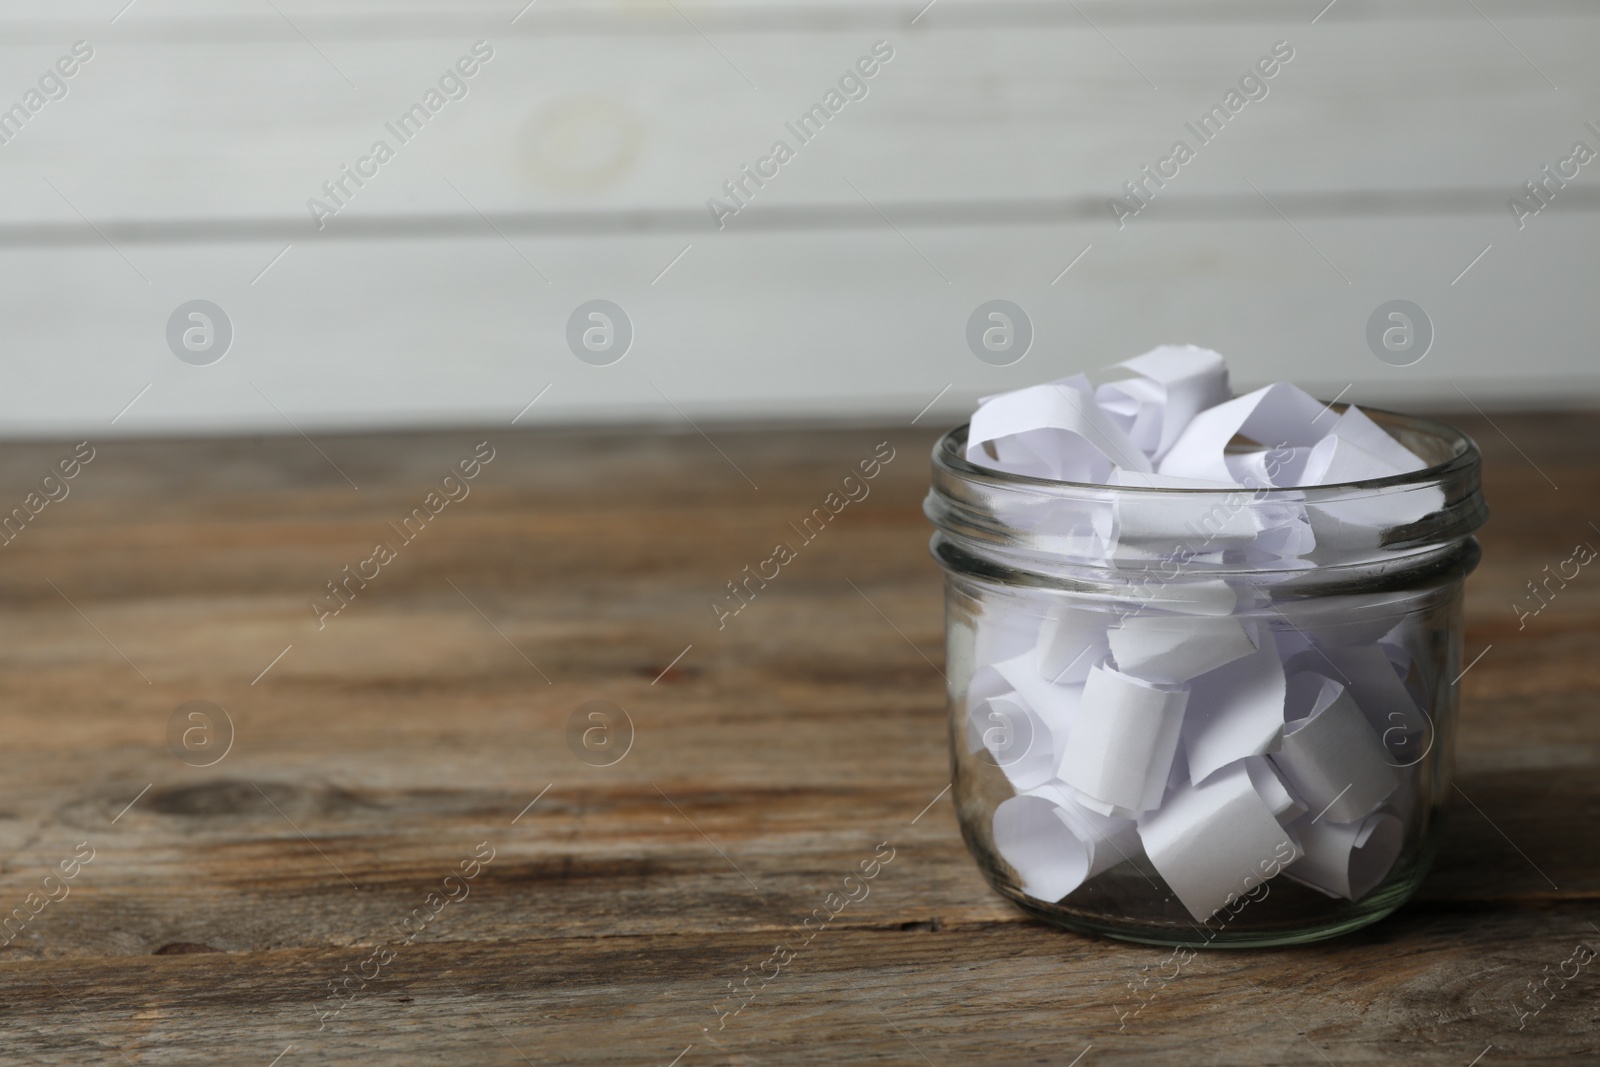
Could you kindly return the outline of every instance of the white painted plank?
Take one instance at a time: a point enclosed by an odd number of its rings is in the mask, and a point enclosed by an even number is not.
[[[1363,401],[1459,400],[1458,387],[1478,403],[1520,397],[1596,398],[1594,302],[1589,299],[1600,219],[1579,215],[1495,245],[1455,286],[1450,283],[1490,239],[1480,223],[1455,220],[1325,220],[1302,228],[1337,270],[1282,221],[1150,226],[1109,241],[1092,225],[969,230],[917,228],[895,232],[763,235],[699,241],[653,284],[686,243],[674,237],[518,241],[516,251],[498,239],[344,243],[292,249],[252,284],[281,246],[144,247],[130,253],[149,286],[109,248],[0,252],[8,299],[8,386],[0,400],[0,433],[290,432],[286,417],[305,429],[508,421],[548,384],[552,388],[521,422],[639,419],[682,423],[667,397],[692,416],[747,420],[821,414],[909,419],[948,384],[952,387],[928,419],[950,421],[979,394],[1103,364],[1165,341],[1197,341],[1229,354],[1241,385],[1288,378]],[[996,369],[978,361],[964,345],[965,318],[981,300],[1014,299],[1035,320],[1035,348],[1016,366]],[[1427,308],[1438,336],[1428,357],[1410,368],[1389,367],[1366,349],[1364,323],[1378,304],[1400,296]],[[232,351],[212,367],[187,366],[168,352],[163,330],[170,310],[199,296],[225,307],[237,331]],[[623,306],[637,331],[631,352],[611,367],[583,364],[565,346],[564,324],[576,305],[600,296]],[[109,421],[148,384],[151,389],[112,427]],[[1051,281],[1089,243],[1094,247],[1052,286]],[[542,283],[522,255],[555,279]]]

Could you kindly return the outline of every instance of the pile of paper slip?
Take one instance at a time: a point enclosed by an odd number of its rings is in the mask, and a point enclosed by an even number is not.
[[[1385,879],[1419,815],[1420,761],[1438,669],[1423,626],[1392,593],[1270,603],[1250,582],[1183,571],[1129,605],[1076,605],[1070,597],[1040,597],[1038,611],[986,609],[979,622],[967,702],[967,742],[972,752],[988,751],[1016,791],[994,811],[993,841],[1028,896],[1058,902],[1092,877],[1142,852],[1191,914],[1201,920],[1279,873],[1335,897],[1358,900]],[[1444,495],[1432,486],[1399,494],[1297,494],[1277,490],[1377,479],[1422,470],[1426,464],[1353,406],[1339,413],[1287,382],[1230,399],[1226,366],[1217,353],[1189,346],[1167,346],[1109,368],[1097,388],[1083,375],[986,398],[971,420],[965,458],[976,466],[1038,478],[1128,488],[1088,522],[1087,541],[1111,563],[1179,556],[1184,562],[1262,556],[1314,568],[1317,549],[1377,546],[1386,530],[1442,506]],[[1216,496],[1138,493],[1139,488],[1234,490],[1240,505],[1218,509]]]

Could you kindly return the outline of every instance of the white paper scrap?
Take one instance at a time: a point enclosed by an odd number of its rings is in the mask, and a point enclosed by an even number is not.
[[[1179,739],[1187,691],[1163,689],[1108,668],[1092,668],[1082,692],[1082,706],[1069,731],[1062,754],[1058,776],[1082,795],[1085,803],[1096,802],[1114,814],[1129,817],[1160,804]]]
[[[1327,677],[1307,672],[1290,677],[1286,701],[1292,715],[1310,699],[1310,713],[1287,724],[1280,750],[1268,756],[1298,797],[1303,800],[1317,821],[1352,822],[1365,817],[1394,792],[1400,779],[1381,742],[1345,688]]]
[[[1057,615],[1044,623],[1039,634],[1039,668],[1043,679],[1056,684],[1084,682],[1091,668],[1102,664],[1109,650],[1106,619],[1100,614],[1086,609],[1078,610],[1063,607]]]
[[[1081,375],[1076,378],[1034,386],[992,397],[975,412],[968,427],[967,460],[976,464],[1004,469],[1028,476],[1076,482],[1103,482],[1115,465],[1149,472],[1151,463],[1141,450],[1096,406]]]
[[[1404,840],[1404,826],[1400,818],[1386,811],[1377,811],[1358,823],[1311,822],[1304,818],[1293,825],[1306,854],[1285,870],[1287,877],[1332,896],[1352,900],[1362,899],[1387,876],[1399,855]]]
[[[1268,760],[1260,756],[1250,756],[1240,761],[1244,766],[1257,793],[1281,824],[1289,823],[1306,812],[1304,805],[1289,791]]]
[[[1109,484],[1131,488],[1236,490],[1225,495],[1211,493],[1193,499],[1187,494],[1126,494],[1115,497],[1109,515],[1096,517],[1102,525],[1108,517],[1110,529],[1097,529],[1097,533],[1118,549],[1128,548],[1161,556],[1170,555],[1180,547],[1191,554],[1219,552],[1249,544],[1264,529],[1257,509],[1252,506],[1250,494],[1220,483],[1134,472],[1114,471]]]
[[[1235,616],[1187,616],[1148,613],[1131,616],[1108,633],[1110,649],[1119,670],[1147,682],[1177,685],[1255,652],[1258,648],[1250,630]]]
[[[1020,696],[1013,692],[980,703],[968,717],[969,744],[973,733],[977,733],[981,743],[1016,791],[1021,792],[1049,782],[1055,777],[1058,742],[1050,724],[1026,705]]]
[[[1038,650],[1034,649],[1020,656],[994,664],[993,668],[1005,681],[1057,736],[1065,736],[1078,716],[1084,688],[1082,684],[1053,683],[1042,674]]]
[[[1403,682],[1385,648],[1379,645],[1364,645],[1330,650],[1327,655],[1371,727],[1381,737],[1392,728],[1406,734],[1422,733],[1427,722]],[[1307,658],[1308,669],[1316,671],[1318,666]],[[1317,673],[1329,673],[1324,669]]]
[[[1276,819],[1271,805],[1258,792],[1243,761],[1213,776],[1204,784],[1177,790],[1160,809],[1140,818],[1137,829],[1151,863],[1195,919],[1203,922],[1232,899],[1252,890],[1301,856],[1301,848]]]
[[[1096,390],[1096,399],[1106,410],[1127,420],[1126,430],[1157,461],[1168,452],[1190,421],[1201,411],[1227,401],[1229,397],[1228,372],[1222,356],[1214,351],[1191,345],[1164,345],[1114,366],[1131,372],[1139,377],[1108,382]]]
[[[1325,408],[1321,402],[1290,383],[1277,383],[1202,411],[1194,417],[1159,464],[1159,473],[1218,480],[1233,480],[1224,457],[1229,444],[1238,434],[1269,449],[1315,445],[1327,432],[1329,419],[1319,427],[1316,420]]]
[[[1259,649],[1192,680],[1182,735],[1192,781],[1201,782],[1223,767],[1245,757],[1262,755],[1279,747],[1285,723],[1286,678],[1272,631],[1262,628]]]
[[[1066,790],[1049,784],[1002,801],[994,813],[993,836],[998,853],[1017,873],[1023,893],[1046,902],[1055,902],[1070,894],[1084,882],[1138,852],[1138,837],[1132,821],[1106,818],[1081,807]]]
[[[1400,474],[1426,469],[1427,464],[1374,422],[1370,417],[1352,405],[1336,418],[1329,430],[1329,436],[1347,442],[1380,459]]]

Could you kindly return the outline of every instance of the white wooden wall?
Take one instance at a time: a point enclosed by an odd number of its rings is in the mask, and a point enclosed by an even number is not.
[[[1596,293],[1600,160],[1589,164],[1519,229],[1506,201],[1581,140],[1600,150],[1600,6],[1574,0],[1310,0],[1080,0],[1076,2],[668,0],[465,0],[11,0],[0,11],[0,108],[18,101],[80,39],[95,55],[0,150],[0,279],[4,318],[0,435],[101,435],[509,421],[549,386],[518,422],[839,416],[908,420],[949,385],[927,419],[953,420],[978,395],[1127,357],[1163,341],[1199,342],[1228,354],[1240,385],[1287,378],[1359,400],[1421,405],[1593,402],[1600,394]],[[494,58],[319,231],[305,203],[386,129],[480,39]],[[1162,155],[1279,40],[1295,55],[1145,209],[1118,229],[1105,202]],[[1035,325],[1032,351],[1009,368],[980,363],[964,339],[969,313],[992,297],[1020,304]],[[1408,368],[1380,362],[1365,341],[1368,315],[1395,297],[1420,304],[1436,329],[1428,356]],[[621,305],[636,333],[628,355],[609,367],[581,363],[565,342],[569,314],[596,297]],[[176,306],[199,297],[223,307],[236,335],[224,359],[193,367],[169,352],[165,324]],[[786,128],[880,40],[895,54],[812,143],[800,146]],[[796,156],[719,232],[704,202],[782,137]]]

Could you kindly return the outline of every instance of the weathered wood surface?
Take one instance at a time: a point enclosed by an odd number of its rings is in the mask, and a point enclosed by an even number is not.
[[[1457,805],[1437,867],[1416,901],[1375,929],[1308,949],[1203,953],[1134,1015],[1129,985],[1166,952],[1085,939],[1031,921],[989,892],[965,853],[950,810],[941,694],[942,591],[920,510],[933,431],[734,432],[681,436],[517,431],[316,439],[330,464],[304,439],[98,443],[95,458],[0,556],[0,729],[6,760],[0,803],[0,911],[11,913],[84,841],[95,855],[0,953],[0,1062],[260,1063],[365,1062],[516,1064],[900,1063],[1353,1064],[1586,1061],[1596,1056],[1598,970],[1589,966],[1518,1030],[1519,997],[1586,943],[1599,946],[1600,579],[1586,570],[1520,630],[1511,603],[1580,541],[1600,544],[1600,421],[1573,415],[1508,417],[1461,419],[1489,454],[1484,564],[1469,585],[1467,658],[1492,645],[1464,678]],[[448,469],[486,438],[497,451],[462,502],[452,503],[320,632],[307,602],[417,504]],[[707,601],[778,541],[882,440],[897,451],[872,486],[720,632]],[[846,909],[724,1027],[715,1010],[821,900],[884,841],[896,850],[865,900]],[[631,750],[609,768],[581,763],[565,741],[569,715],[592,698],[623,706],[637,728]],[[181,703],[215,701],[237,727],[232,749],[211,768],[188,767],[167,748],[167,722]],[[369,961],[452,870],[491,847],[493,858],[419,935],[379,965]],[[19,501],[71,445],[10,445],[0,460],[0,502]],[[330,981],[379,972],[323,1025]]]

